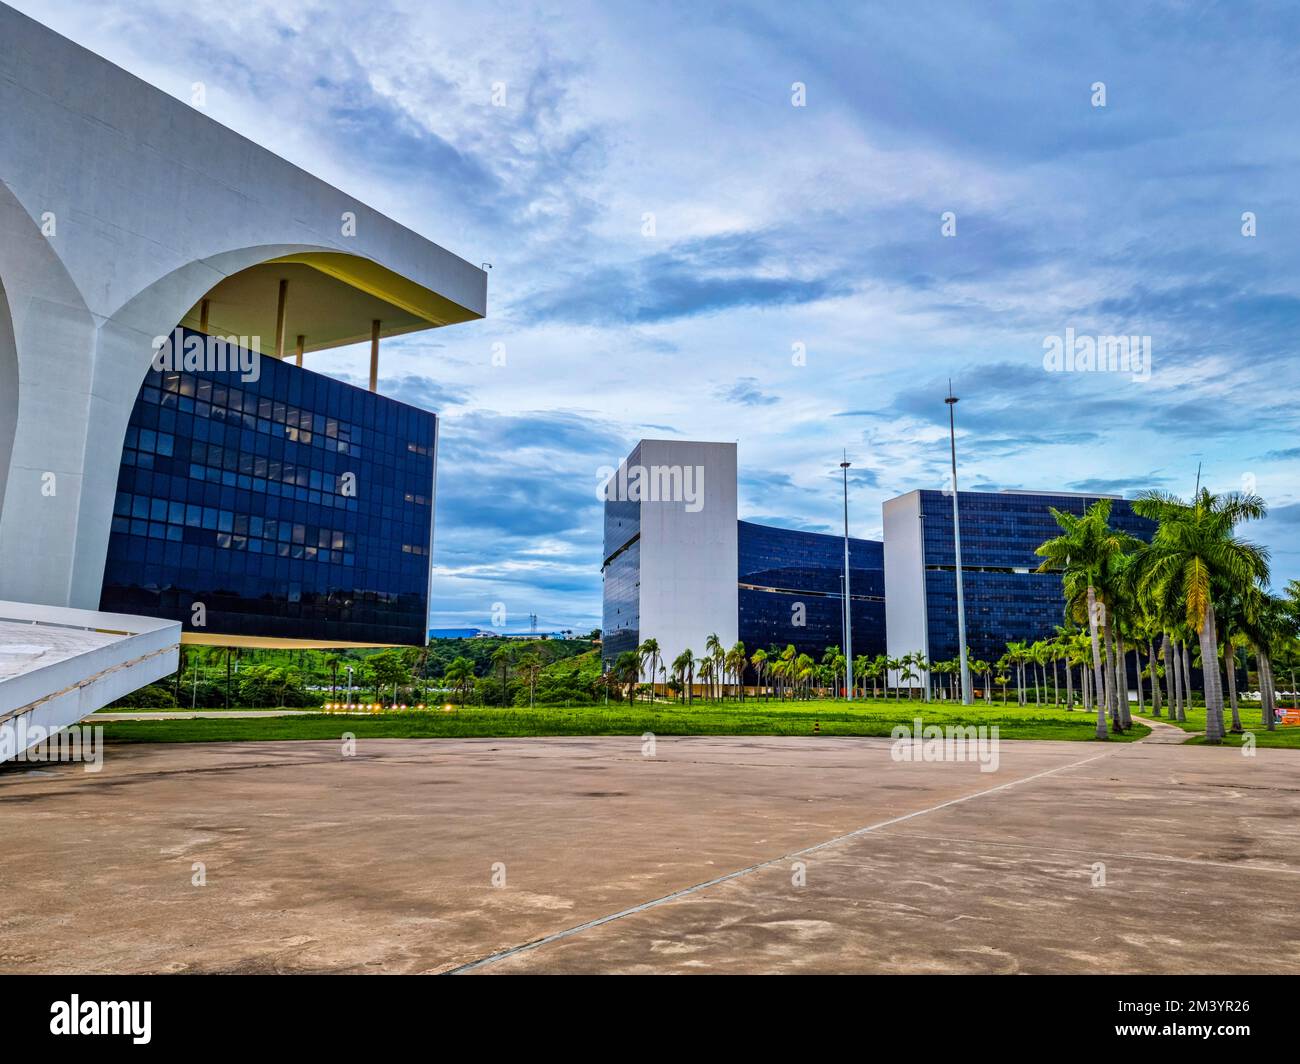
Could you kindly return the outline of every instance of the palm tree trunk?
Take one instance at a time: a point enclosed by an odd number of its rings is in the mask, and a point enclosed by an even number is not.
[[[1098,618],[1099,611],[1104,616],[1104,607],[1097,600],[1094,586],[1090,582],[1087,592],[1090,636],[1093,659],[1094,677],[1098,692],[1102,691],[1104,683],[1102,662],[1098,637]],[[1108,739],[1105,709],[1103,703],[1098,699],[1097,706],[1096,739]]]
[[[1142,668],[1140,649],[1140,645],[1135,643],[1133,650],[1135,656],[1136,678],[1136,686],[1139,715],[1145,712],[1143,685],[1141,674]]]
[[[1257,669],[1259,673],[1264,720],[1267,730],[1272,731],[1276,730],[1276,711],[1275,700],[1276,696],[1271,661],[1266,651],[1257,650]]]
[[[1202,671],[1206,710],[1206,744],[1220,744],[1223,737],[1222,696],[1219,690],[1217,659],[1218,642],[1213,603],[1207,602],[1199,637],[1203,666]]]
[[[1103,701],[1109,714],[1112,726],[1117,732],[1123,729],[1119,718],[1114,665],[1114,640],[1109,611],[1103,613]]]
[[[1117,690],[1118,708],[1122,726],[1127,730],[1132,727],[1132,719],[1127,686],[1126,649],[1122,634],[1117,631],[1115,652],[1116,662]]]
[[[1161,717],[1161,691],[1157,669],[1157,659],[1153,640],[1148,639],[1148,662],[1150,674],[1153,717]]]
[[[1186,712],[1190,705],[1190,693],[1188,689],[1187,678],[1183,668],[1182,643],[1174,639],[1171,646],[1171,652],[1174,671],[1174,678],[1177,688],[1178,721],[1186,722]]]
[[[1115,689],[1116,709],[1122,728],[1126,730],[1131,726],[1131,720],[1129,716],[1129,710],[1126,663],[1126,651],[1122,636],[1117,628],[1115,632],[1113,649],[1116,683]]]
[[[1269,675],[1271,663],[1268,655],[1256,648],[1255,657],[1255,674],[1260,684],[1260,723],[1266,727],[1274,717],[1273,708],[1270,703],[1273,698],[1273,684]],[[1251,660],[1248,653],[1245,659],[1245,678],[1249,684],[1251,677]],[[1273,732],[1273,727],[1268,729]]]
[[[1235,650],[1232,646],[1230,636],[1225,631],[1224,656],[1224,662],[1227,674],[1227,683],[1232,715],[1232,734],[1239,734],[1243,732],[1240,716],[1235,672],[1236,661]]]

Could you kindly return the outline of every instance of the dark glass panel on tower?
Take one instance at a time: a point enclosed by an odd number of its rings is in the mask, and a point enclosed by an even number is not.
[[[748,651],[794,645],[797,651],[819,659],[827,646],[843,646],[843,537],[785,529],[742,521],[738,523],[739,636]],[[879,541],[849,539],[850,593],[854,656],[885,653],[885,626],[883,546]]]
[[[433,414],[265,356],[256,361],[257,379],[242,380],[240,372],[150,370],[140,390],[126,434],[100,609],[182,620],[186,631],[276,639],[419,645],[426,640],[437,417]],[[206,624],[196,628],[194,605],[202,603]]]

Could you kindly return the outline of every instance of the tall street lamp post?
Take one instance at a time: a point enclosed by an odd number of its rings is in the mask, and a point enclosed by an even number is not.
[[[945,399],[950,415],[950,445],[952,480],[953,522],[956,586],[962,698],[963,705],[970,705],[973,701],[968,655],[964,604],[962,562],[959,520],[957,468],[955,454],[955,405],[959,400],[952,392],[950,380],[949,394]]]
[[[925,661],[925,678],[924,701],[930,703],[933,663],[930,656],[928,606],[927,585],[926,587],[924,512],[918,515],[921,524],[920,541],[921,567],[921,607],[923,630],[923,646],[922,651]]]
[[[851,599],[849,557],[849,536],[847,494],[847,471],[850,466],[845,452],[844,459],[840,465],[843,475],[844,525],[844,612],[845,694],[846,700],[853,700],[853,661],[851,631]]]

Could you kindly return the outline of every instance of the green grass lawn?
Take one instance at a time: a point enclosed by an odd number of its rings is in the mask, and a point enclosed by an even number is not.
[[[768,702],[751,700],[745,702],[695,703],[689,707],[668,703],[601,706],[517,708],[467,707],[454,712],[432,711],[355,716],[338,714],[269,718],[125,721],[104,723],[104,739],[115,742],[183,742],[310,739],[336,739],[345,731],[367,738],[560,736],[567,735],[639,735],[647,731],[660,735],[813,735],[815,723],[822,735],[855,736],[888,736],[896,724],[910,725],[918,715],[926,725],[998,725],[1000,738],[1088,741],[1094,738],[1095,723],[1091,714],[1048,707],[979,704],[969,707],[907,700]],[[1119,741],[1133,741],[1150,733],[1147,727],[1139,723]]]
[[[1253,734],[1257,747],[1271,747],[1300,749],[1300,726],[1279,726],[1270,734],[1262,722],[1262,712],[1259,703],[1242,701],[1239,706],[1239,714],[1244,731]],[[1186,710],[1187,721],[1183,722],[1172,720],[1162,715],[1161,719],[1187,731],[1204,733],[1206,725],[1206,711],[1204,705],[1196,705]],[[1229,734],[1224,739],[1224,745],[1241,746],[1244,736]],[[1231,707],[1225,707],[1225,722],[1228,728],[1232,727]],[[1189,744],[1204,744],[1203,735],[1188,740]]]

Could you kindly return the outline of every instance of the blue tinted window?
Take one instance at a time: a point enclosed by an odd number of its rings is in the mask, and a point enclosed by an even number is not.
[[[101,602],[102,609],[172,618],[191,626],[193,602],[205,603],[208,633],[387,644],[420,644],[425,640],[432,513],[434,415],[268,357],[258,359],[259,379],[244,382],[237,373],[149,371],[136,403],[126,438],[139,448],[124,453]],[[345,473],[356,486],[355,495],[341,493]],[[180,397],[194,397],[191,406],[175,414]],[[151,459],[150,467],[130,461],[132,453]],[[166,433],[159,432],[159,414],[168,419]]]

